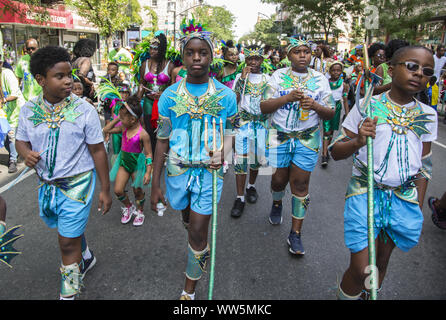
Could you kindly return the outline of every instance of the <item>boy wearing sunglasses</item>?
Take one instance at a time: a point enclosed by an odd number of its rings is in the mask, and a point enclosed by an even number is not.
[[[431,175],[432,164],[430,160],[431,144],[437,137],[437,115],[432,108],[414,99],[414,95],[424,89],[433,73],[434,62],[430,50],[420,46],[408,46],[400,49],[393,55],[388,72],[392,78],[391,90],[371,98],[372,118],[365,117],[365,110],[355,105],[347,116],[343,124],[343,131],[331,148],[331,154],[334,160],[346,159],[353,155],[353,173],[347,189],[344,217],[344,237],[346,246],[351,250],[350,264],[338,287],[337,295],[339,299],[352,300],[368,297],[366,282],[369,275],[366,268],[369,264],[368,255],[367,212],[367,156],[366,137],[373,137],[374,171],[374,221],[374,232],[376,239],[376,264],[378,275],[378,288],[382,285],[391,254],[395,246],[404,251],[408,251],[417,244],[421,233],[423,218],[421,210],[428,181]]]
[[[32,55],[38,48],[38,44],[36,40],[30,37],[25,43],[24,49],[26,53],[19,61],[15,73],[20,82],[21,86],[22,93],[26,101],[28,101],[36,97],[41,93],[42,89],[30,72],[30,60]]]

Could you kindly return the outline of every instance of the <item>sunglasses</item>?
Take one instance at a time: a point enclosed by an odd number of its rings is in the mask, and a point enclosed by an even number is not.
[[[37,49],[36,47],[26,47],[25,50],[27,51],[31,51],[32,50],[33,51]]]
[[[406,65],[407,70],[411,71],[412,72],[417,72],[415,71],[419,70],[420,66],[419,64],[412,62],[406,62],[408,61],[404,62],[397,63],[397,65]],[[421,67],[422,72],[424,76],[428,77],[432,77],[434,74],[434,69],[427,67]]]

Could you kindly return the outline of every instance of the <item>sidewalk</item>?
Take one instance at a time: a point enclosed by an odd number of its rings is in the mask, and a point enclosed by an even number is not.
[[[24,163],[22,162],[17,163],[18,172],[14,173],[8,173],[8,164],[9,156],[7,151],[4,147],[0,149],[0,187],[4,186],[5,185],[17,177],[24,169],[26,167]]]

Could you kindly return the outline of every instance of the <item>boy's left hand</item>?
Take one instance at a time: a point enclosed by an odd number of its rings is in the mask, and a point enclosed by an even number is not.
[[[315,104],[315,100],[308,96],[304,96],[300,101],[300,104],[303,109],[313,109]]]
[[[102,211],[102,215],[104,215],[110,210],[112,202],[112,198],[109,191],[101,191],[99,195],[98,211]]]

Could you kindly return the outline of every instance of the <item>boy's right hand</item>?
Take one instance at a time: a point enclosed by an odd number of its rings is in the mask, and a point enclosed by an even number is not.
[[[25,164],[27,167],[34,168],[36,164],[40,161],[41,157],[39,153],[35,151],[29,150],[25,158]]]
[[[158,187],[154,187],[152,184],[151,201],[151,209],[155,212],[157,212],[157,208],[156,207],[159,202],[161,202],[165,205],[163,206],[167,206],[162,190]]]
[[[367,144],[367,137],[371,137],[374,139],[376,135],[376,127],[378,119],[376,116],[373,120],[371,118],[367,117],[358,127],[358,134],[357,139],[361,147]]]
[[[288,94],[286,95],[288,103],[289,102],[293,102],[301,100],[304,96],[304,92],[303,92],[299,90],[293,90]]]

